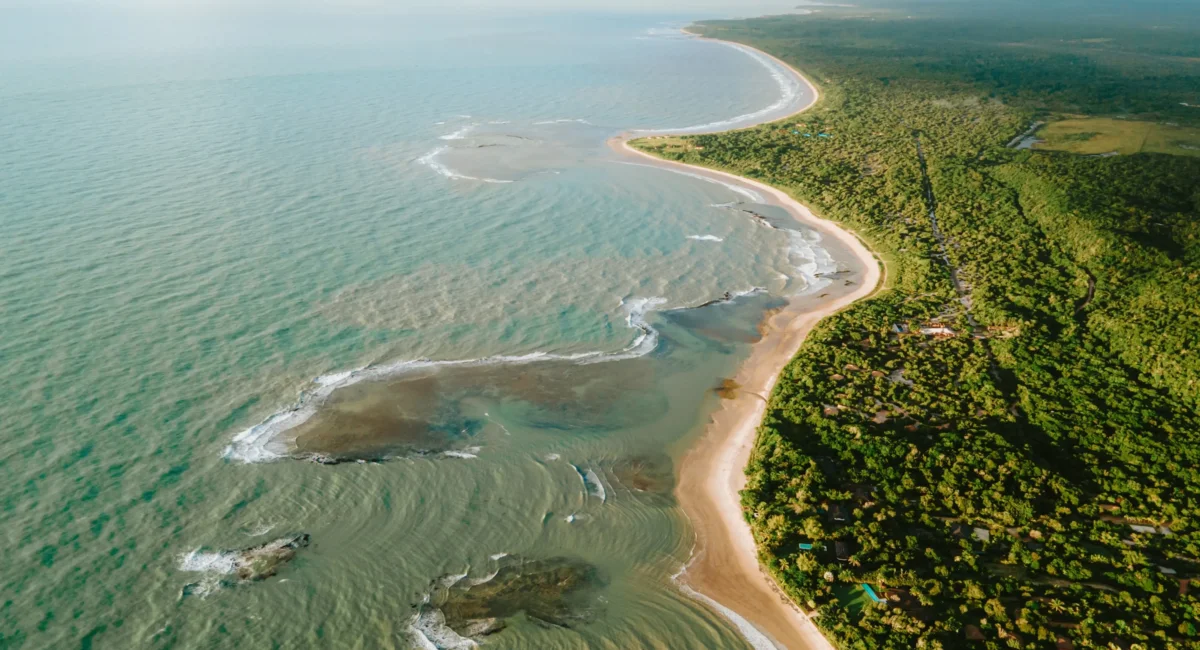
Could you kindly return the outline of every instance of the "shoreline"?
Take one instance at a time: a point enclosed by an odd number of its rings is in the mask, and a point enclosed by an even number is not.
[[[739,387],[734,398],[723,399],[701,436],[682,457],[676,495],[696,534],[695,549],[687,565],[677,578],[686,593],[694,592],[745,619],[778,647],[790,650],[834,650],[813,621],[784,593],[758,561],[757,548],[741,507],[740,492],[746,484],[745,472],[770,395],[782,370],[795,357],[805,339],[819,321],[876,292],[884,278],[881,262],[856,235],[829,220],[822,219],[782,190],[751,179],[705,167],[665,160],[628,146],[636,133],[613,137],[608,145],[619,154],[637,157],[641,161],[663,169],[697,174],[761,191],[799,223],[820,233],[825,242],[832,240],[849,254],[857,282],[850,291],[839,293],[828,300],[812,296],[792,297],[783,309],[766,317],[761,327],[763,335],[733,378]],[[769,53],[738,43],[733,44],[761,53],[783,67],[812,91],[812,101],[791,113],[733,129],[738,130],[793,117],[813,107],[821,97],[818,89],[801,73]],[[700,36],[684,29],[684,33],[700,39],[729,43]],[[695,131],[675,135],[699,135]],[[672,135],[655,132],[654,136]]]

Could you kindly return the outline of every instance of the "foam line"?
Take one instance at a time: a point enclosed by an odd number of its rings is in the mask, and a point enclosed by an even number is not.
[[[695,554],[695,544],[689,553],[689,560],[681,566],[679,570],[670,577],[671,581],[684,593],[694,599],[710,606],[732,623],[739,631],[745,640],[756,650],[781,650],[775,643],[746,619],[713,599],[697,591],[684,583],[681,579],[697,556]]]
[[[439,139],[446,140],[462,140],[474,130],[479,125],[475,124],[471,124],[463,127],[452,133],[447,135],[440,136]]]
[[[801,293],[811,293],[831,285],[831,281],[821,275],[837,272],[837,263],[827,251],[819,245],[821,238],[819,234],[811,231],[807,233],[796,230],[787,229],[789,240],[789,259],[795,266],[796,271],[805,282],[805,286]]]
[[[776,102],[761,110],[732,118],[706,124],[680,128],[644,130],[637,130],[637,134],[688,134],[723,131],[742,123],[756,123],[776,112],[781,111],[797,100],[803,90],[803,86],[797,78],[771,58],[754,49],[736,43],[717,41],[722,45],[736,49],[749,56],[768,70],[780,89],[781,96]]]
[[[774,642],[745,618],[711,598],[682,583],[676,583],[680,590],[692,598],[706,604],[723,616],[735,626],[746,641],[756,650],[781,650]]]
[[[648,313],[667,302],[664,297],[630,299],[622,302],[627,325],[638,332],[633,342],[618,353],[589,352],[566,355],[541,352],[515,356],[496,356],[474,359],[435,361],[424,359],[398,361],[327,374],[315,378],[310,389],[302,392],[298,400],[291,408],[275,413],[262,422],[235,435],[223,451],[223,458],[242,463],[266,462],[289,457],[288,443],[279,439],[281,434],[306,422],[315,415],[320,405],[336,390],[365,381],[391,378],[424,369],[439,367],[462,367],[523,364],[547,361],[563,361],[581,363],[596,363],[636,358],[651,353],[658,346],[659,334],[646,320]],[[443,454],[465,459],[475,451],[469,449],[464,452]]]
[[[567,118],[563,119],[549,120],[534,122],[534,125],[547,125],[567,123],[576,123],[588,125],[592,124],[588,120],[580,118],[576,119]]]
[[[426,166],[445,177],[452,180],[461,180],[476,181],[495,184],[507,184],[512,183],[515,181],[488,178],[474,177],[460,173],[450,168],[437,160],[439,156],[449,150],[449,147],[442,146],[431,151],[417,160],[418,163]]]
[[[585,469],[576,465],[572,465],[580,477],[584,487],[586,494],[600,498],[603,504],[607,502],[607,492],[604,485],[596,473],[591,468]]]
[[[419,613],[410,624],[409,631],[411,636],[421,648],[433,648],[437,650],[463,650],[480,647],[477,642],[459,635],[446,625],[444,615],[438,609],[428,609]]]
[[[764,203],[765,199],[762,195],[748,188],[704,175],[693,173],[672,167],[668,167],[623,161],[612,161],[618,164],[630,166],[644,167],[677,174],[693,178],[722,186],[742,196],[755,203]]]
[[[237,557],[236,553],[202,551],[198,548],[180,557],[179,570],[187,572],[197,572],[221,574],[232,574],[238,567]]]

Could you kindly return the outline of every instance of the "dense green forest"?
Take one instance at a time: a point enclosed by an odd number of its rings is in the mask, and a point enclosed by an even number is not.
[[[828,8],[816,14],[701,24],[699,32],[765,49],[805,71],[824,93],[816,108],[784,122],[732,133],[634,143],[663,157],[724,169],[776,185],[862,236],[888,264],[888,289],[823,322],[781,376],[751,460],[743,502],[766,566],[839,648],[1200,648],[1200,528],[1200,158],[1154,154],[1096,157],[1006,147],[1033,122],[1064,112],[1195,125],[1200,119],[1200,84],[1200,30],[1119,15],[1048,18],[1044,6],[1012,4],[973,11],[963,3],[941,2],[888,11]],[[864,599],[864,583],[884,602]],[[802,138],[819,129],[831,138]]]

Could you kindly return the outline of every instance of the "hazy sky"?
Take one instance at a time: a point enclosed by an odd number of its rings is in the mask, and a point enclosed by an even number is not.
[[[784,11],[803,3],[792,0],[0,0],[0,8],[45,9],[53,7],[86,10],[112,9],[148,11],[155,13],[174,12],[217,12],[222,13],[269,10],[300,11],[383,11],[390,12],[421,11],[533,9],[569,10],[573,9],[639,11],[704,11],[725,10],[742,15]]]
[[[109,54],[129,54],[266,45],[338,45],[400,38],[403,32],[419,29],[420,20],[439,15],[438,20],[486,22],[494,17],[519,16],[524,12],[627,12],[673,14],[682,19],[731,18],[790,12],[805,0],[0,0],[0,61],[24,61]]]

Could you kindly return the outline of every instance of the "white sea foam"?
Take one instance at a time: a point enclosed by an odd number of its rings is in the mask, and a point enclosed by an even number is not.
[[[797,272],[806,284],[802,293],[811,293],[831,285],[831,280],[820,275],[837,271],[837,263],[827,251],[819,245],[821,238],[818,233],[811,231],[803,232],[795,230],[787,230],[789,238],[789,258],[795,266]]]
[[[478,643],[468,638],[463,637],[455,632],[445,624],[445,618],[441,611],[436,609],[425,609],[419,613],[410,625],[410,635],[421,648],[431,648],[435,650],[463,650],[479,647]]]
[[[302,391],[298,400],[292,407],[271,415],[264,421],[234,435],[229,445],[223,450],[223,457],[236,462],[249,463],[267,462],[289,457],[288,443],[281,439],[281,434],[306,422],[316,413],[319,406],[336,390],[365,381],[385,379],[424,369],[439,367],[463,367],[497,365],[514,365],[548,361],[563,361],[581,363],[595,363],[635,358],[651,353],[658,345],[658,333],[646,320],[648,312],[666,303],[666,299],[659,297],[647,298],[632,298],[622,302],[628,327],[639,332],[631,344],[618,353],[589,352],[566,355],[541,352],[512,356],[495,356],[475,359],[434,361],[426,359],[398,361],[322,375],[314,380],[309,390]]]
[[[426,166],[445,177],[452,180],[460,180],[475,181],[496,184],[509,184],[515,182],[511,180],[506,180],[469,176],[452,169],[439,161],[438,157],[450,149],[447,147],[439,147],[429,152],[417,160],[418,163]]]
[[[689,554],[689,560],[681,566],[679,570],[671,576],[671,579],[682,592],[696,600],[706,603],[732,623],[739,631],[747,642],[756,650],[781,650],[773,641],[743,617],[711,598],[695,590],[680,580],[690,567],[691,563],[696,560],[694,544]]]
[[[621,306],[627,313],[626,322],[628,327],[639,330],[639,334],[632,343],[621,352],[617,354],[579,357],[580,363],[592,363],[630,359],[644,356],[657,348],[659,337],[658,331],[651,327],[646,318],[648,313],[667,303],[667,299],[660,297],[636,298],[621,301]]]
[[[505,552],[501,552],[499,553],[493,554],[489,556],[491,560],[496,561],[508,556],[509,554]]]
[[[753,48],[734,43],[720,41],[722,45],[736,49],[748,55],[767,69],[779,87],[780,96],[777,101],[764,109],[725,120],[696,126],[668,129],[638,130],[638,134],[681,134],[723,131],[741,125],[750,125],[758,123],[775,113],[779,113],[797,101],[804,89],[802,81],[778,62]]]
[[[745,618],[711,598],[693,589],[685,584],[677,582],[678,587],[686,594],[694,599],[705,603],[729,620],[738,630],[746,641],[756,650],[781,650],[774,642]]]
[[[723,238],[713,235],[690,235],[686,238],[690,240],[703,241],[718,242],[722,242],[725,240]]]
[[[602,503],[606,502],[607,496],[607,492],[603,483],[596,473],[591,468],[585,469],[576,465],[572,465],[580,477],[586,493],[597,498],[601,499]]]
[[[755,191],[743,186],[704,175],[685,171],[677,168],[621,161],[613,161],[624,165],[650,168],[673,173],[693,178],[722,186],[736,193],[745,197],[750,201],[756,203],[762,203],[766,201],[763,196]]]
[[[238,567],[238,559],[235,553],[212,552],[196,549],[181,556],[179,563],[179,570],[187,572],[209,573],[225,575],[234,573]]]
[[[351,375],[353,371],[343,371],[321,376],[314,379],[314,383],[320,386],[335,384],[342,382]]]
[[[442,577],[439,581],[442,587],[448,588],[453,586],[468,576],[468,571],[460,574],[449,574]]]
[[[484,576],[483,576],[469,580],[469,586],[476,586],[484,584],[489,582],[497,576],[499,572],[498,569],[494,571]]]
[[[467,459],[471,459],[478,458],[478,453],[482,448],[475,446],[473,447],[468,447],[462,450],[453,450],[442,452],[440,455],[444,457]]]
[[[607,497],[607,492],[603,483],[593,470],[590,469],[586,471],[586,478],[589,492],[591,495],[601,499],[602,503],[606,503]]]
[[[563,119],[549,120],[534,122],[534,125],[547,125],[567,123],[575,123],[588,125],[592,124],[588,120],[580,118],[565,118]]]
[[[409,643],[411,648],[418,650],[439,650],[437,646],[412,624],[410,624],[406,631],[407,642]]]
[[[544,459],[551,462],[559,460],[561,457],[558,453],[549,453],[544,456]]]
[[[733,299],[765,293],[767,289],[763,287],[753,287],[749,289],[738,291],[730,292],[731,299]]]
[[[693,38],[693,36],[684,32],[678,27],[657,27],[646,29],[643,37],[634,37],[637,38],[670,39],[682,39]]]
[[[271,531],[275,527],[275,523],[262,523],[250,530],[245,534],[250,537],[256,537],[264,535]]]
[[[470,124],[459,129],[454,132],[440,137],[439,139],[446,140],[462,140],[480,125],[476,124]]]

